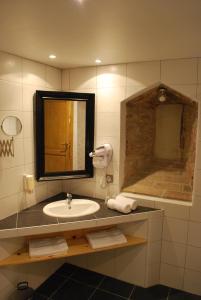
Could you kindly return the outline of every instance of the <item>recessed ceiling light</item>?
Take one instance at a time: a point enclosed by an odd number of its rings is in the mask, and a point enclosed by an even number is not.
[[[99,59],[97,59],[96,58],[95,63],[100,64],[102,61]]]
[[[56,57],[56,55],[52,54],[50,54],[49,57],[51,59],[55,59]]]

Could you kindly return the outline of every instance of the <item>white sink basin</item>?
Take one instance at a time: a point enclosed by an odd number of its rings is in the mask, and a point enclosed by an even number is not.
[[[88,215],[92,214],[96,212],[100,209],[100,205],[96,202],[91,200],[85,199],[73,199],[71,202],[70,206],[68,205],[67,200],[56,201],[48,204],[43,208],[43,211],[46,215],[54,217],[65,218],[79,217]]]

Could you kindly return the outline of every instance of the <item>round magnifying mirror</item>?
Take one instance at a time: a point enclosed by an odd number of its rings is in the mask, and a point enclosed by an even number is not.
[[[21,132],[22,128],[22,124],[20,120],[20,119],[15,116],[7,116],[3,121],[1,125],[2,130],[6,135],[11,136],[15,136],[19,134]]]

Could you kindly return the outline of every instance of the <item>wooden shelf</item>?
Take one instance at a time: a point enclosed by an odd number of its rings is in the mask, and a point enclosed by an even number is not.
[[[93,253],[105,251],[113,249],[128,247],[142,244],[146,243],[146,240],[142,238],[125,235],[127,239],[127,243],[112,246],[96,249],[92,249],[84,236],[80,237],[80,236],[68,239],[67,237],[66,240],[69,247],[68,251],[66,253],[55,255],[46,256],[34,257],[30,257],[28,251],[28,247],[21,249],[12,255],[0,261],[0,266],[16,265],[25,264],[36,262],[45,261],[62,258]]]

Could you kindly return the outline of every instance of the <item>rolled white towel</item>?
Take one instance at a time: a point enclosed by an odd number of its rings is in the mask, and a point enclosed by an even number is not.
[[[136,209],[138,205],[138,201],[136,199],[132,199],[125,196],[121,194],[120,194],[114,199],[120,203],[122,203],[130,205],[131,209],[134,210]]]
[[[108,208],[116,210],[123,213],[130,213],[131,211],[131,206],[129,203],[125,203],[122,201],[123,202],[119,201],[118,201],[115,199],[109,199],[107,202],[107,204]]]

